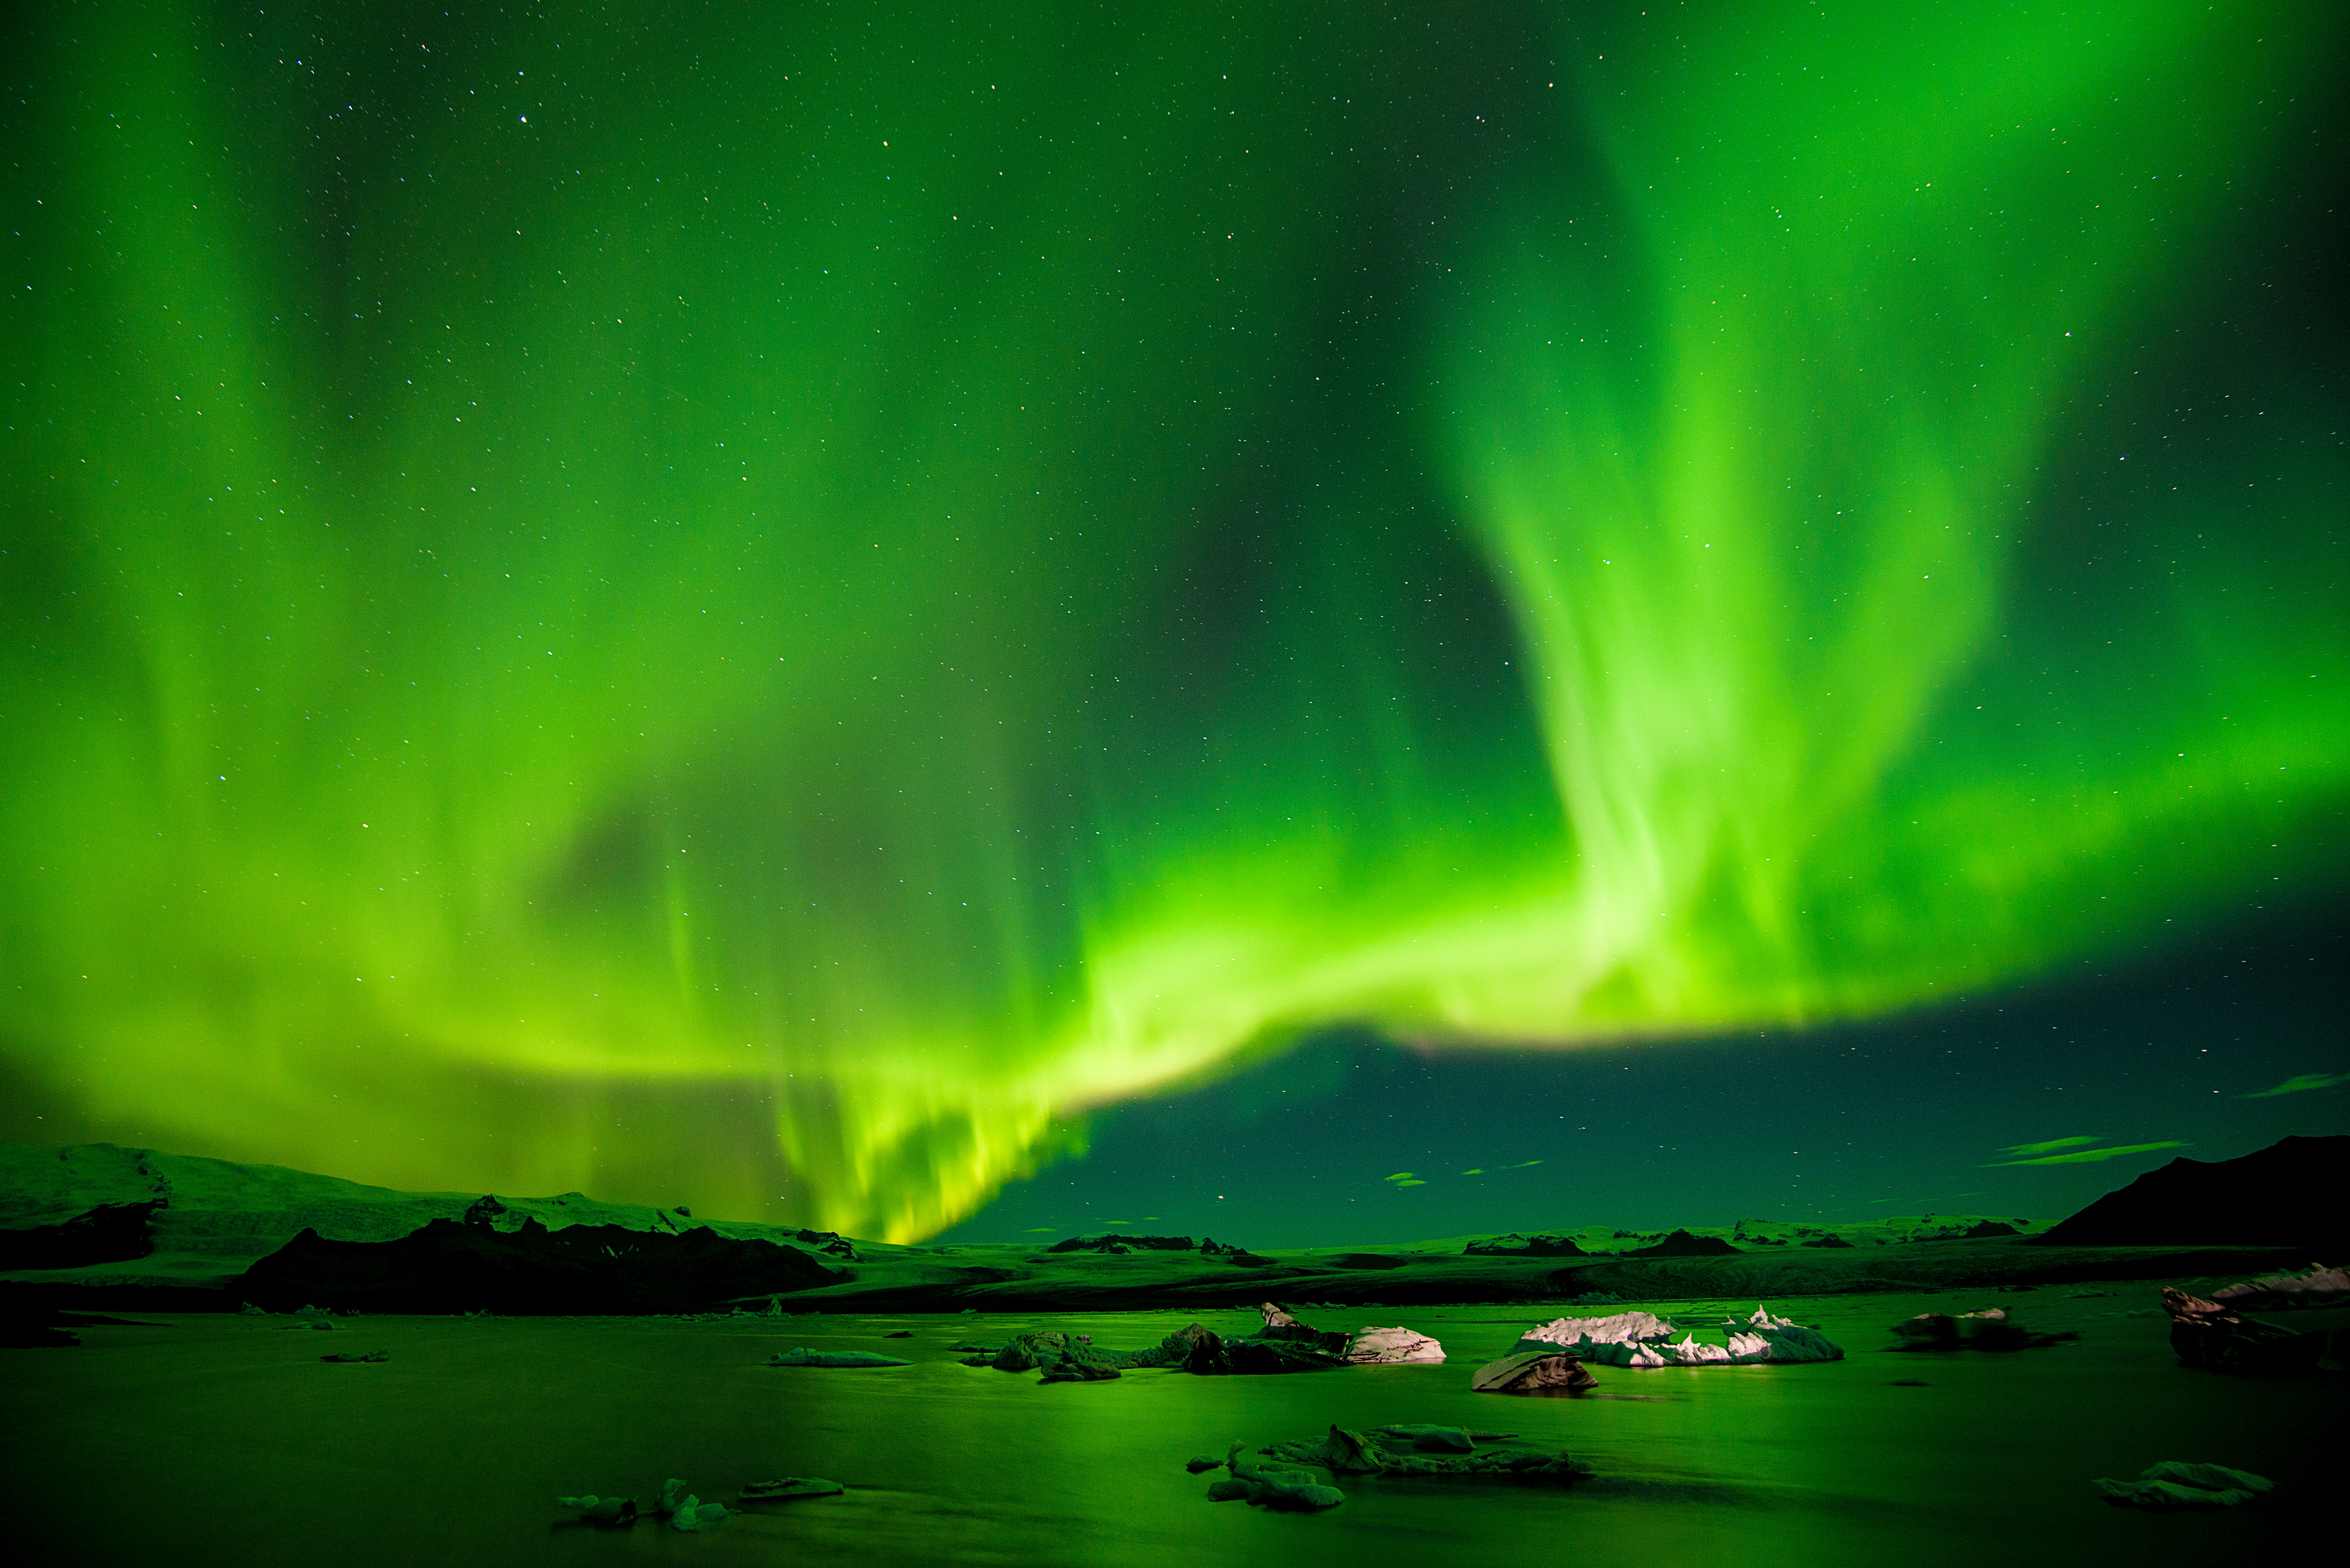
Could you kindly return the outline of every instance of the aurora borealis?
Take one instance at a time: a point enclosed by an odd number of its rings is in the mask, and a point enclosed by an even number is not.
[[[2022,981],[2124,943],[2191,933],[2255,892],[2279,905],[2338,891],[2350,783],[2339,324],[2308,315],[2319,217],[2338,196],[2338,6],[1719,7],[1089,9],[596,9],[421,18],[403,8],[44,7],[12,26],[0,732],[0,1063],[85,1132],[417,1188],[576,1189],[908,1240],[936,1232],[1065,1150],[1073,1115],[1221,1073],[1336,1025],[1434,1046],[1553,1047],[1868,1019]]]

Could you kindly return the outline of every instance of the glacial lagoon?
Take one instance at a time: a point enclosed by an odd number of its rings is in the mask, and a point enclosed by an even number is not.
[[[2224,1560],[2282,1551],[2323,1524],[2338,1470],[2331,1379],[2234,1379],[2178,1367],[2150,1282],[2066,1290],[1798,1297],[1768,1304],[1825,1330],[1847,1358],[1824,1365],[1598,1371],[1600,1386],[1585,1397],[1475,1396],[1468,1376],[1560,1303],[1301,1313],[1324,1327],[1404,1322],[1443,1341],[1447,1363],[1248,1378],[1141,1370],[1110,1382],[1061,1385],[962,1364],[950,1347],[1054,1326],[1118,1349],[1149,1344],[1199,1314],[810,1315],[775,1319],[354,1317],[317,1332],[282,1316],[144,1314],[153,1327],[89,1326],[78,1350],[11,1354],[7,1462],[18,1491],[7,1554],[25,1563],[315,1564],[935,1563],[1035,1565],[1577,1564],[2076,1564]],[[1347,1501],[1325,1514],[1290,1515],[1211,1501],[1186,1459],[1275,1441],[1408,1421],[1510,1431],[1591,1464],[1597,1477],[1566,1490],[1470,1481],[1336,1478]],[[647,1521],[621,1532],[564,1523],[557,1495],[626,1493],[649,1502],[668,1476],[729,1504],[743,1482],[790,1475],[842,1481],[842,1496],[761,1506],[691,1536]],[[2257,1506],[2210,1514],[2147,1515],[2105,1504],[2089,1483],[2166,1459],[2208,1460],[2272,1477],[2279,1489]],[[1912,1314],[1997,1304],[2035,1329],[2079,1332],[2077,1343],[2009,1355],[1891,1353],[1889,1324]],[[911,1366],[868,1370],[769,1368],[770,1355],[798,1345],[899,1355]],[[1639,1303],[1698,1326],[1757,1303]],[[1252,1331],[1254,1313],[1205,1314],[1220,1333]],[[381,1364],[327,1365],[320,1355],[379,1350]]]

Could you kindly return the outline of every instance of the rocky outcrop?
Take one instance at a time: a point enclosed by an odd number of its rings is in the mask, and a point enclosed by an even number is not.
[[[1627,1258],[1671,1258],[1731,1256],[1740,1255],[1742,1249],[1718,1237],[1699,1237],[1685,1229],[1677,1229],[1659,1242],[1649,1246],[1628,1250],[1620,1255]]]
[[[2350,1135],[2316,1137],[2290,1137],[2252,1155],[2217,1163],[2179,1158],[2091,1204],[2035,1239],[2040,1244],[2085,1246],[2295,1245],[2309,1248],[2318,1256],[2340,1256],[2350,1250],[2350,1214],[2339,1196],[2350,1184]]]
[[[234,1287],[240,1298],[281,1312],[308,1302],[352,1311],[451,1314],[482,1309],[509,1314],[598,1314],[687,1312],[752,1295],[787,1293],[849,1278],[797,1250],[768,1241],[732,1240],[702,1228],[675,1234],[580,1224],[552,1231],[532,1220],[510,1232],[485,1224],[438,1219],[400,1240],[376,1242],[327,1241],[309,1230],[239,1275]]]
[[[1724,1319],[1726,1344],[1702,1344],[1665,1318],[1637,1311],[1600,1318],[1558,1319],[1528,1331],[1513,1348],[1513,1354],[1567,1352],[1579,1360],[1636,1368],[1818,1362],[1842,1359],[1844,1353],[1815,1328],[1776,1317],[1760,1305],[1749,1319]],[[1672,1342],[1674,1334],[1684,1334],[1679,1343]]]

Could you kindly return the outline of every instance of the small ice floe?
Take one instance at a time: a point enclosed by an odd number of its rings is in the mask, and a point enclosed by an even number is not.
[[[1353,1336],[1345,1352],[1345,1360],[1351,1365],[1438,1364],[1446,1359],[1440,1341],[1404,1327],[1366,1327]]]
[[[380,1348],[363,1353],[331,1353],[320,1356],[321,1362],[344,1364],[381,1363],[389,1360],[388,1352]]]
[[[1595,1318],[1560,1318],[1529,1330],[1513,1348],[1513,1354],[1565,1352],[1579,1360],[1635,1368],[1824,1362],[1842,1359],[1844,1353],[1815,1328],[1774,1316],[1761,1305],[1749,1319],[1724,1319],[1725,1345],[1702,1344],[1669,1320],[1639,1310]],[[1674,1334],[1684,1334],[1679,1343],[1672,1342]]]
[[[806,1347],[797,1347],[774,1354],[765,1365],[775,1367],[822,1367],[854,1368],[904,1366],[911,1364],[903,1359],[861,1351],[820,1351]]]
[[[1465,1453],[1473,1451],[1477,1443],[1504,1441],[1513,1438],[1517,1434],[1478,1431],[1467,1428],[1429,1424],[1397,1424],[1378,1428],[1374,1430],[1383,1442],[1393,1439],[1406,1443],[1417,1452]]]
[[[820,1478],[784,1478],[779,1480],[746,1481],[737,1500],[738,1504],[765,1501],[793,1501],[814,1498],[842,1495],[847,1490],[842,1484]]]
[[[2164,1460],[2146,1469],[2135,1481],[2098,1478],[2090,1483],[2114,1505],[2158,1511],[2217,1509],[2238,1506],[2272,1490],[2274,1483],[2263,1477],[2212,1464]]]
[[[634,1523],[638,1516],[638,1507],[633,1499],[587,1494],[576,1497],[557,1497],[556,1506],[560,1510],[576,1513],[580,1523],[605,1528],[625,1527]]]
[[[1480,1368],[1471,1376],[1471,1391],[1507,1394],[1532,1394],[1558,1389],[1574,1394],[1597,1386],[1597,1380],[1573,1354],[1537,1351],[1514,1354]]]
[[[723,1523],[732,1511],[720,1504],[701,1502],[697,1496],[687,1491],[684,1480],[672,1478],[663,1482],[656,1513],[667,1519],[671,1528],[681,1532],[691,1532]]]
[[[1338,1506],[1346,1498],[1336,1488],[1319,1483],[1306,1471],[1261,1469],[1243,1459],[1243,1444],[1232,1443],[1224,1464],[1230,1475],[1211,1484],[1207,1494],[1210,1501],[1243,1501],[1260,1507],[1284,1511],[1317,1511]]]

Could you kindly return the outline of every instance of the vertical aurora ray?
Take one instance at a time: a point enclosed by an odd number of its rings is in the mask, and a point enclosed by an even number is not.
[[[2134,577],[2074,614],[2033,602],[2030,553],[2065,497],[2060,409],[2116,370],[2117,325],[2175,306],[2225,218],[2219,191],[2277,154],[2254,99],[2288,75],[2218,22],[2097,9],[1941,39],[1748,10],[1713,40],[1643,39],[1631,7],[1609,37],[1560,35],[1555,90],[1510,74],[1545,47],[1540,15],[1505,17],[1482,48],[1420,49],[1432,12],[1360,26],[1261,8],[1120,26],[1079,12],[873,27],[802,19],[421,22],[387,9],[320,26],[162,10],[86,39],[59,19],[16,54],[37,62],[8,342],[0,1047],[10,1071],[105,1132],[408,1185],[598,1190],[914,1238],[953,1220],[1059,1147],[1055,1120],[1342,1020],[1428,1039],[1555,1042],[1865,1013],[2031,972],[2276,875],[2309,886],[2339,864],[2344,617],[2324,524],[2340,446],[2307,447],[2237,542],[2166,575],[2234,481],[2190,469],[2178,493],[2131,492]],[[1477,141],[1458,107],[1502,78],[1523,146]],[[1433,239],[1388,215],[1459,179],[1481,193]],[[1352,327],[1369,276],[1429,278],[1388,330]],[[2278,7],[2271,34],[2323,60],[2316,8]]]
[[[2073,5],[1938,31],[1887,13],[1829,28],[1814,5],[1752,9],[1721,36],[1691,41],[1642,24],[1576,39],[1576,114],[1609,177],[1605,195],[1530,181],[1449,348],[1464,395],[1447,443],[1540,677],[1534,694],[1576,846],[1566,1008],[1629,1026],[1861,1013],[2021,974],[2238,880],[2253,864],[2293,876],[2281,848],[2342,793],[2344,620],[2313,595],[2270,620],[2214,576],[2205,529],[2251,527],[2233,554],[2292,556],[2333,576],[2323,536],[2340,448],[2291,451],[2261,514],[2240,523],[2217,483],[2191,501],[2134,484],[2129,449],[2095,453],[2120,535],[2082,554],[2108,580],[2057,623],[2012,564],[2083,499],[2049,483],[2061,418],[2097,378],[2121,376],[2137,343],[2182,311],[2247,170],[2272,157],[2277,59],[2329,42],[2309,16]]]

